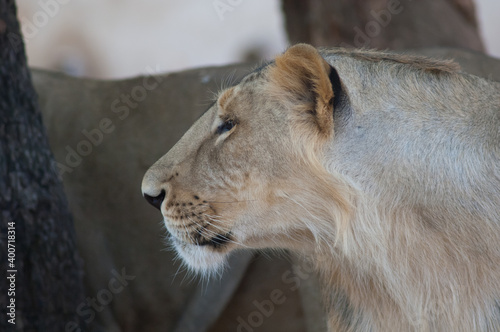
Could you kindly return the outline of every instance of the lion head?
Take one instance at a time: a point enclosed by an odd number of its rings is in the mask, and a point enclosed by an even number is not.
[[[333,139],[334,133],[333,108],[342,108],[342,85],[335,69],[326,62],[313,47],[299,44],[271,63],[249,74],[237,85],[221,92],[216,101],[171,150],[150,168],[143,179],[143,193],[162,213],[176,249],[189,266],[197,270],[215,269],[223,263],[228,253],[238,248],[300,248],[314,250],[313,244],[324,236],[325,226],[334,235],[338,226],[332,219],[344,220],[350,211],[349,186],[326,170],[325,144]],[[319,232],[320,223],[325,223]]]

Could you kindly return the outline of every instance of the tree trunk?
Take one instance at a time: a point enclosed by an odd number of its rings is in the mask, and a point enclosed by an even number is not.
[[[76,250],[74,229],[61,182],[58,178],[52,154],[49,147],[28,68],[14,0],[0,0],[0,224],[1,231],[0,244],[0,264],[2,279],[0,283],[0,303],[2,315],[0,331],[78,331],[79,318],[75,311],[83,299],[83,291],[81,262]]]
[[[287,33],[291,43],[303,42],[318,46],[348,46],[360,48],[391,49],[396,50],[439,46],[465,48],[480,51],[485,51],[480,38],[473,0],[283,0],[282,4],[285,15]]]

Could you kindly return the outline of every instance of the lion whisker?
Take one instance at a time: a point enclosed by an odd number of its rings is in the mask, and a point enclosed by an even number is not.
[[[250,248],[249,247],[240,242],[236,241],[226,237],[226,236],[222,234],[218,234],[219,236],[223,236],[225,240],[246,248]],[[225,220],[219,218],[223,218],[220,216],[216,216],[205,214],[210,220],[218,222],[225,222]],[[224,229],[217,225],[216,225],[209,221],[207,221],[207,224],[211,225],[213,227],[222,231],[223,232],[227,233],[227,230]]]
[[[176,271],[173,275],[172,278],[171,284],[172,286],[176,278],[179,274],[179,273],[187,271],[186,270],[186,269],[184,265],[185,264],[180,264]],[[180,259],[177,256],[176,260]],[[182,281],[181,282],[182,284]]]
[[[255,200],[237,200],[235,201],[226,201],[228,202],[220,201],[206,201],[209,203],[223,204],[238,203],[248,202],[257,201]]]
[[[188,216],[187,218],[199,227],[200,228],[196,228],[196,232],[203,237],[205,237],[205,235],[214,236],[220,235],[219,234],[215,232],[208,229],[193,219]],[[198,241],[194,241],[192,242],[196,242]]]
[[[201,236],[207,235],[212,236],[222,237],[225,241],[231,242],[238,245],[246,247],[243,244],[233,240],[224,235],[208,229],[202,225],[201,225],[196,221],[189,217],[187,218],[201,228],[196,230]],[[225,233],[228,231],[208,221],[206,221],[207,224]]]

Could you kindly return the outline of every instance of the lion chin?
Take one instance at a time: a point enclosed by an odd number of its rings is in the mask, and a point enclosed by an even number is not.
[[[175,249],[178,254],[187,267],[194,272],[203,275],[207,275],[218,274],[226,267],[228,252],[224,250],[224,251],[217,250],[207,245],[202,245],[187,243],[172,236],[172,242]]]

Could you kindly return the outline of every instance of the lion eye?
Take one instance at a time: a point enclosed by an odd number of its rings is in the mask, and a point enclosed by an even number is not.
[[[217,134],[219,134],[220,135],[229,131],[235,126],[235,122],[232,120],[226,120],[225,122],[220,125],[217,129]]]

